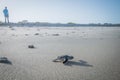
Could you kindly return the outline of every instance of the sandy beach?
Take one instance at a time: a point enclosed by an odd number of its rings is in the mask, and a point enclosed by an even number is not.
[[[120,78],[120,28],[118,27],[6,27],[2,26],[4,27],[0,27],[0,57],[7,57],[9,61],[9,63],[0,63],[0,80],[119,80]],[[74,56],[73,60],[69,61],[65,64],[58,62],[53,62],[53,58],[54,59],[58,56],[65,55],[65,54]],[[28,48],[28,45],[33,45],[36,47],[33,49]]]

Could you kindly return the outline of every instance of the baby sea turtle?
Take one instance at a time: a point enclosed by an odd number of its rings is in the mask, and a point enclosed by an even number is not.
[[[52,61],[55,62],[61,62],[65,63],[69,60],[71,60],[75,57],[67,55],[61,55],[63,56],[58,56],[57,58]]]
[[[34,45],[28,45],[28,48],[35,48]]]
[[[5,57],[0,57],[0,63],[7,62],[9,60]]]

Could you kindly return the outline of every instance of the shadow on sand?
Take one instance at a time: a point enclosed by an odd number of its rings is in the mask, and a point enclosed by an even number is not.
[[[5,64],[12,65],[12,62],[8,60],[3,60],[5,61],[0,61],[0,63]]]
[[[80,61],[69,61],[63,65],[70,66],[78,66],[89,67],[93,67],[93,65],[87,64],[89,63],[83,60],[78,60]]]

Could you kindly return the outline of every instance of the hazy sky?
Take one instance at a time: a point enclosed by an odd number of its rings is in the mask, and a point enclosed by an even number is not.
[[[59,22],[64,23],[70,22],[81,23],[107,23],[105,22],[112,23],[120,23],[120,0],[0,0],[0,21],[4,21],[3,10],[5,6],[7,6],[9,10],[10,17],[10,21],[13,22],[17,22],[22,20],[26,20],[36,22],[36,21],[43,22],[51,22],[55,23]]]

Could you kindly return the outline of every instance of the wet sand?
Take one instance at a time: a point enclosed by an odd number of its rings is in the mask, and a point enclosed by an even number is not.
[[[119,80],[120,78],[120,28],[116,27],[115,28],[111,27],[80,27],[49,27],[15,27],[11,28],[7,27],[0,27],[0,57],[4,56],[7,57],[10,62],[11,63],[0,63],[0,80]],[[51,61],[57,57],[58,56],[63,55],[65,54],[74,56],[73,60],[69,61],[65,64],[58,62],[53,62]],[[33,45],[36,47],[32,49],[28,48],[28,45]]]

